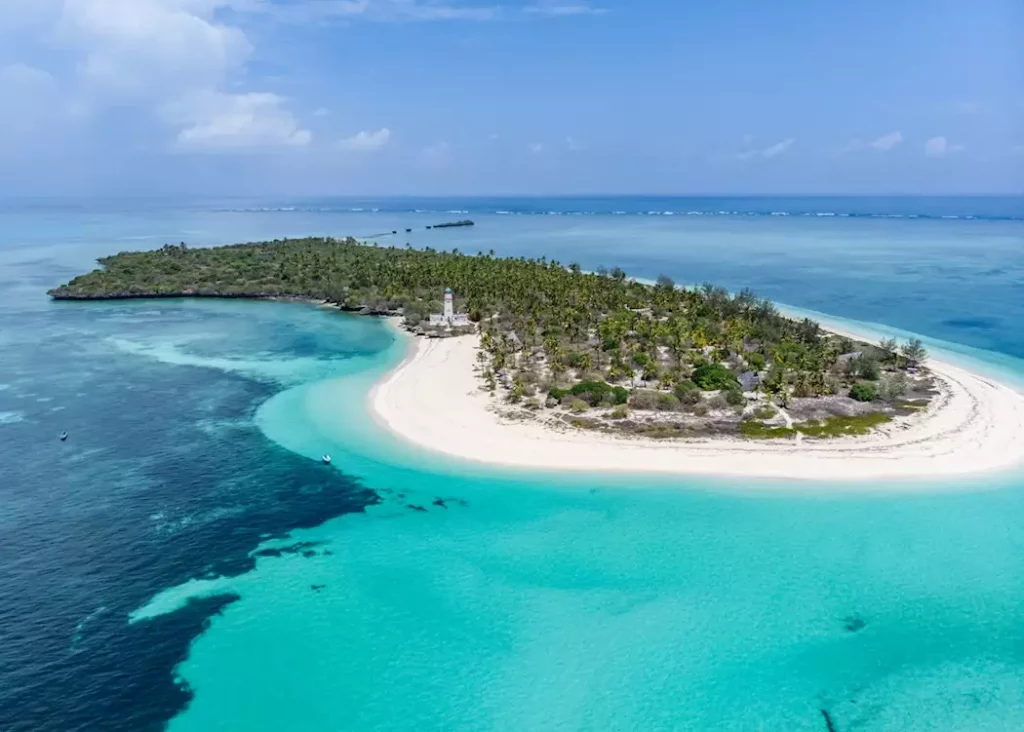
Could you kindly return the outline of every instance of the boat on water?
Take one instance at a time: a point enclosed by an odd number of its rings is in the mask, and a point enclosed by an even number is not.
[[[465,227],[475,225],[473,221],[466,219],[468,220],[463,220],[451,222],[446,222],[433,225],[433,229],[442,228]],[[429,230],[432,226],[427,226]]]
[[[329,455],[323,455],[322,458],[322,462],[326,465],[330,465],[331,463],[331,456]]]
[[[60,440],[62,441],[66,441],[68,437],[68,433],[64,430],[60,435]]]

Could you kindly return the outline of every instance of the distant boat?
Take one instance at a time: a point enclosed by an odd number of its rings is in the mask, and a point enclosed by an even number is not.
[[[60,435],[60,440],[62,441],[66,441],[68,437],[68,433],[64,430]]]
[[[474,226],[474,222],[470,220],[461,220],[459,221],[442,223],[433,225],[433,229],[442,228],[463,227],[470,226]],[[428,229],[432,227],[427,226]]]
[[[323,455],[322,460],[325,465],[330,465],[331,463],[331,456],[329,455]]]

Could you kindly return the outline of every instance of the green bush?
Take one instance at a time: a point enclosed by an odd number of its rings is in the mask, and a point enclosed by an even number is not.
[[[711,410],[720,411],[726,409],[729,405],[721,393],[710,398],[707,402],[708,408]]]
[[[681,380],[674,388],[674,393],[679,400],[684,404],[692,405],[701,401],[701,397],[700,388],[691,380]]]
[[[859,382],[850,389],[849,396],[856,401],[865,402],[870,402],[875,400],[878,396],[876,387],[873,383],[867,382]]]
[[[644,390],[638,389],[633,391],[629,398],[629,406],[635,409],[642,410],[653,410],[658,409],[659,399],[659,392],[651,390]]]
[[[591,381],[584,381],[576,384],[569,389],[553,388],[548,392],[550,397],[560,400],[567,396],[574,396],[585,401],[591,406],[596,406],[603,403],[611,405],[626,404],[629,398],[629,393],[624,387],[611,385],[605,382]]]
[[[744,358],[751,369],[755,371],[760,371],[764,369],[766,364],[766,360],[763,354],[756,352],[745,354]]]
[[[877,380],[880,376],[881,370],[880,366],[877,360],[868,355],[862,355],[855,358],[850,361],[850,373],[853,377],[873,381]]]
[[[692,376],[692,381],[704,391],[723,390],[738,385],[738,380],[735,374],[723,365],[715,363],[702,365],[696,368]]]
[[[728,389],[724,392],[725,402],[730,406],[742,406],[746,404],[746,399],[742,391],[738,388]]]
[[[667,393],[662,393],[658,396],[657,403],[657,409],[660,411],[678,411],[681,405],[680,400],[675,395]]]
[[[618,420],[627,419],[630,415],[630,411],[628,407],[624,405],[620,405],[615,408],[609,415],[611,419]]]
[[[570,403],[570,408],[573,413],[580,414],[586,412],[591,406],[585,401],[581,399],[575,399]]]
[[[775,417],[778,411],[771,405],[763,405],[754,410],[754,416],[761,420],[771,419]]]

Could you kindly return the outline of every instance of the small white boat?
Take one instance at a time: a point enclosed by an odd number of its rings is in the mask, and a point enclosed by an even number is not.
[[[325,465],[330,465],[331,463],[331,456],[329,455],[323,455],[322,460]]]
[[[65,431],[60,434],[60,440],[62,441],[66,441],[68,437],[68,435],[66,431]]]

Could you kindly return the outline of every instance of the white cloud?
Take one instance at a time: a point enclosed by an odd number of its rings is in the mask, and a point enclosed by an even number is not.
[[[533,154],[542,154],[545,150],[545,144],[538,142],[529,145],[529,151]]]
[[[877,138],[866,145],[870,148],[881,151],[888,151],[900,145],[903,141],[903,134],[899,131],[893,131]]]
[[[57,38],[64,44],[84,54],[78,71],[86,82],[105,91],[129,92],[146,96],[159,95],[165,96],[185,90],[219,85],[230,72],[241,69],[253,49],[243,30],[216,22],[214,13],[230,4],[225,0],[65,0],[57,26]]]
[[[286,4],[281,4],[264,0],[250,0],[243,9],[252,12],[262,12],[284,22],[307,23],[335,19],[343,21],[392,22],[469,21],[487,21],[497,19],[501,14],[501,9],[497,5],[487,6],[440,2],[439,0],[308,0]]]
[[[838,151],[838,155],[869,149],[884,152],[891,150],[901,145],[904,139],[901,131],[894,131],[867,142],[857,139],[852,140],[845,145],[842,149]]]
[[[262,90],[240,93],[231,84],[242,76],[254,48],[242,28],[225,21],[225,10],[247,10],[263,6],[263,0],[33,0],[33,13],[17,13],[0,26],[9,30],[30,24],[35,38],[45,38],[57,52],[50,55],[72,70],[60,80],[63,110],[74,114],[133,111],[133,107],[154,112],[172,127],[168,140],[176,139],[180,147],[202,148],[299,147],[310,143],[311,133],[302,127],[279,96]],[[7,12],[6,5],[23,5],[19,0],[0,0],[0,8]]]
[[[229,149],[307,146],[312,140],[311,131],[301,128],[295,117],[283,106],[284,100],[275,94],[265,93],[230,94],[208,92],[195,95],[165,108],[167,118],[185,127],[178,134],[177,140],[182,147],[201,149]]]
[[[589,15],[601,15],[606,13],[607,9],[593,6],[587,2],[577,2],[554,0],[542,0],[535,4],[524,8],[523,12],[528,14],[552,17],[559,17]]]
[[[322,107],[317,109],[313,113],[313,117],[320,118],[325,117],[330,115],[330,111]]]
[[[741,160],[748,160],[757,157],[768,159],[776,157],[786,152],[796,142],[796,138],[789,137],[767,147],[760,149],[749,149],[736,154],[736,159]]]
[[[338,147],[344,150],[354,152],[368,152],[378,150],[387,145],[392,134],[388,128],[382,128],[374,132],[366,131],[360,131],[355,135],[339,142]]]
[[[795,138],[790,137],[771,146],[762,151],[762,156],[766,158],[773,158],[787,151],[795,142]]]
[[[944,157],[945,155],[959,152],[964,149],[964,145],[952,144],[943,136],[935,136],[926,141],[924,148],[925,154],[931,157]]]

